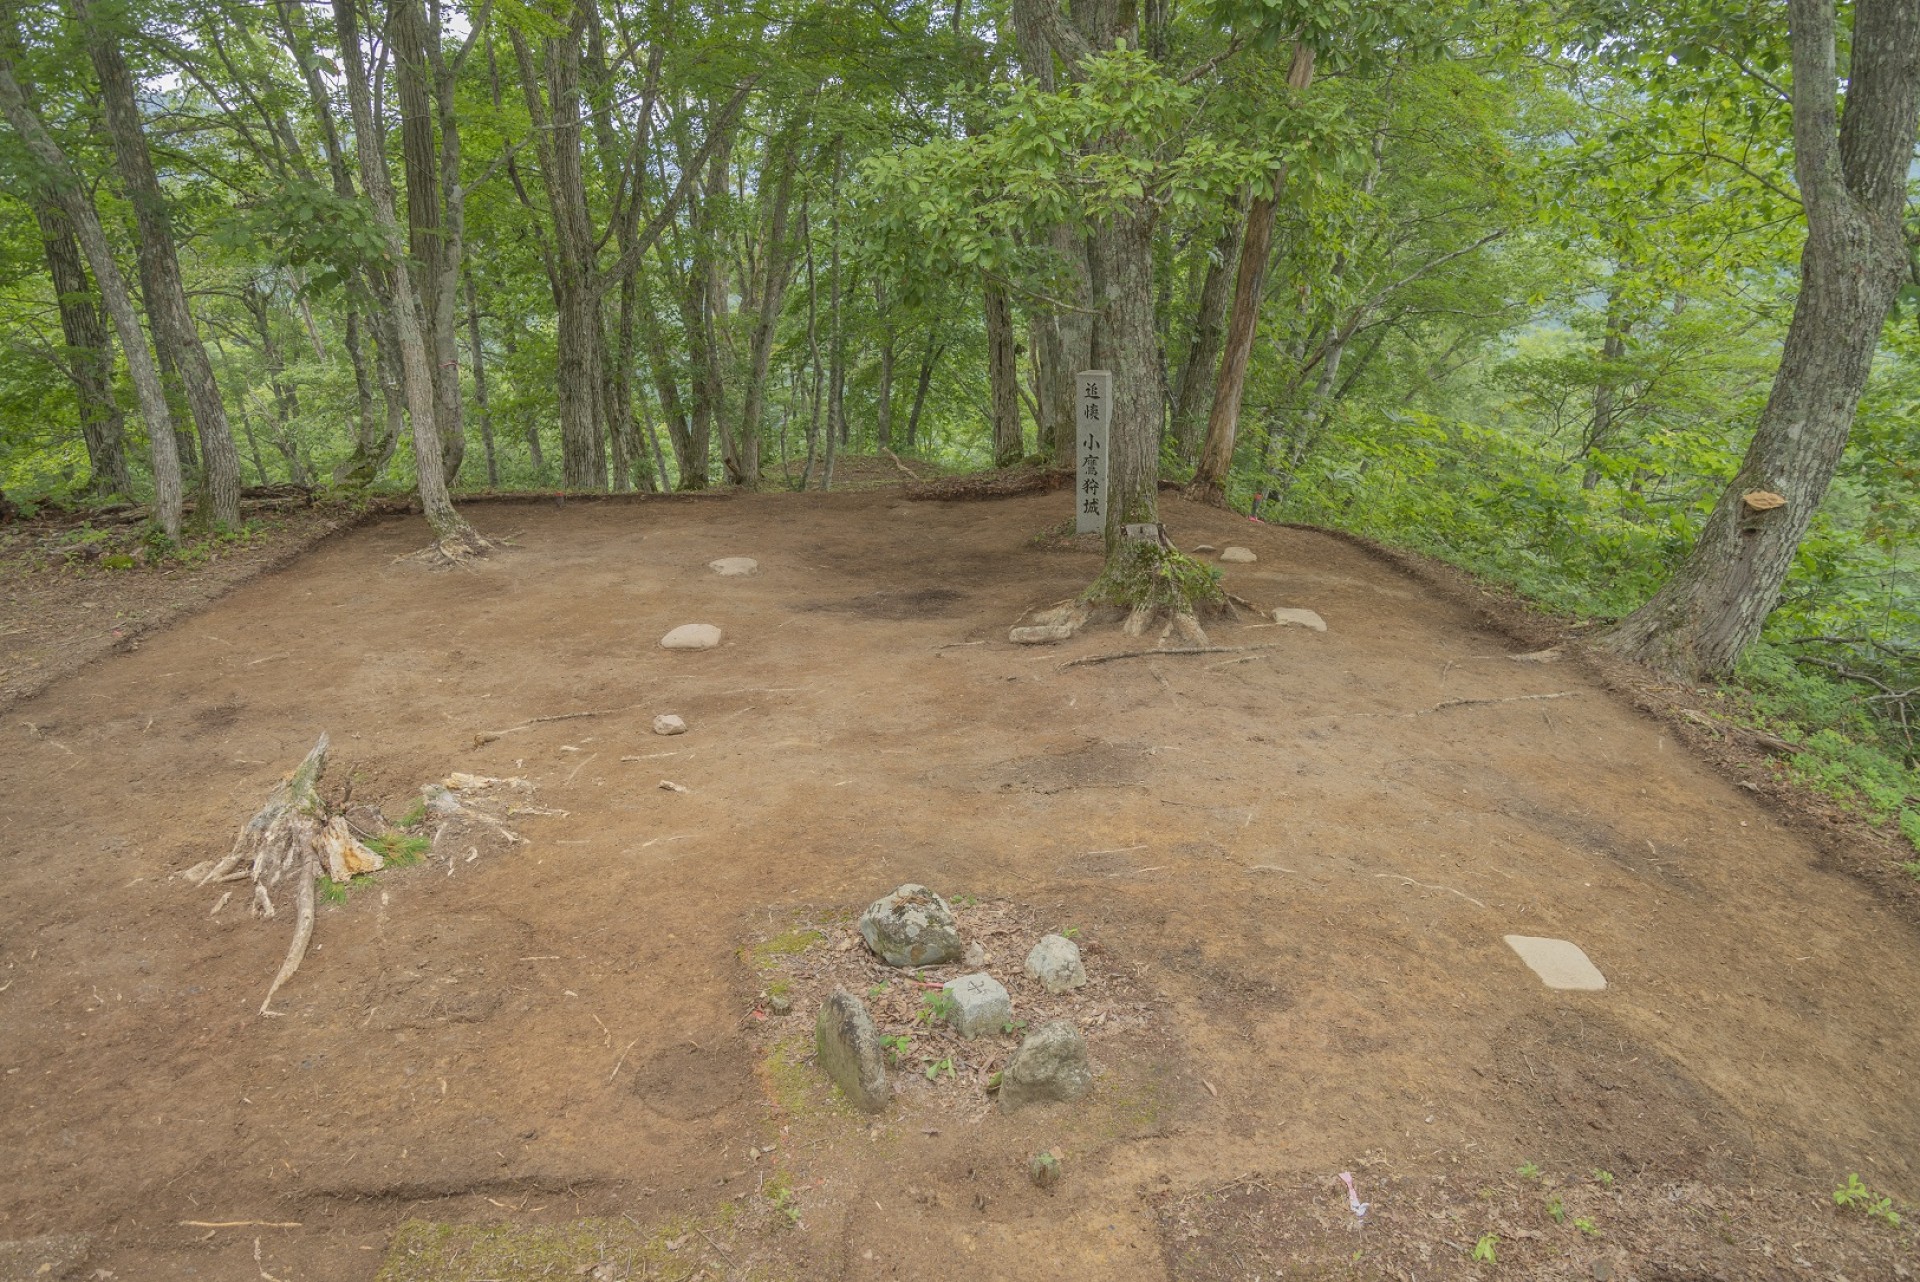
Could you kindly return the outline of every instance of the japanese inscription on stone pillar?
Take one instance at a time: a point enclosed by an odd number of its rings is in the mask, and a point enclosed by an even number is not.
[[[1087,371],[1077,375],[1078,402],[1077,433],[1076,533],[1104,532],[1107,515],[1108,491],[1107,453],[1112,402],[1112,375],[1110,371]]]

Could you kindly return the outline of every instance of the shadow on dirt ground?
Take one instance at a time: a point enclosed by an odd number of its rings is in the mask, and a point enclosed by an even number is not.
[[[424,542],[415,520],[376,521],[8,711],[0,735],[0,1240],[76,1234],[0,1253],[0,1276],[323,1279],[956,1277],[1235,1278],[1291,1276],[1909,1277],[1912,1227],[1872,1213],[1879,1197],[1920,1200],[1915,926],[1574,663],[1524,664],[1467,610],[1341,540],[1169,502],[1175,540],[1250,546],[1259,560],[1226,567],[1228,587],[1259,604],[1317,610],[1327,632],[1252,622],[1211,629],[1226,652],[1063,668],[1071,658],[1140,646],[1107,629],[1050,648],[1008,645],[1008,626],[1086,584],[1096,559],[1034,541],[1059,518],[1057,495],[948,505],[877,492],[672,504],[478,508],[512,553],[439,574],[396,559]],[[1085,1102],[1000,1114],[983,1085],[1018,1033],[966,1044],[905,1032],[894,1107],[876,1120],[840,1104],[808,1059],[813,1011],[828,979],[868,965],[877,1013],[911,1029],[913,995],[848,944],[852,915],[908,880],[941,890],[1026,1015],[1058,1012],[1086,1031],[1097,1083]],[[545,807],[513,851],[448,849],[322,906],[313,950],[267,1019],[255,1013],[290,932],[173,875],[213,855],[323,730],[334,739],[332,777],[394,816],[450,772],[527,778]],[[1548,990],[1502,940],[1508,934],[1572,939],[1607,976],[1604,992]],[[1019,975],[1030,935],[1070,928],[1094,982],[1053,999]],[[719,649],[673,654],[658,639],[688,621],[720,626]],[[1043,1191],[1026,1174],[1036,1151],[1058,1153],[1064,1178]],[[1856,1172],[1874,1196],[1837,1208],[1830,1194]],[[709,560],[751,555],[757,574],[720,578]],[[684,716],[688,734],[651,734],[661,712]],[[776,986],[795,1013],[766,1014]]]

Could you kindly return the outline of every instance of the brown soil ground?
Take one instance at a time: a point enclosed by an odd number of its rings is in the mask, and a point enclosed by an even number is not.
[[[400,558],[426,541],[417,519],[378,519],[7,710],[0,734],[0,1240],[85,1234],[0,1250],[0,1276],[278,1279],[1248,1277],[1906,1278],[1917,1268],[1912,1230],[1831,1200],[1851,1171],[1898,1205],[1920,1199],[1916,928],[1912,912],[1702,759],[1580,661],[1523,664],[1470,598],[1408,575],[1348,542],[1169,501],[1175,540],[1253,547],[1227,585],[1257,603],[1315,608],[1330,631],[1220,624],[1213,643],[1266,649],[1063,668],[1066,659],[1141,646],[1109,628],[1040,650],[1007,645],[1007,626],[1085,585],[1096,558],[1035,543],[1062,515],[1057,495],[942,505],[871,493],[474,509],[514,550],[468,570],[435,573]],[[1086,1028],[1098,1079],[1085,1102],[1000,1115],[981,1088],[1012,1042],[916,1034],[893,1111],[875,1121],[838,1105],[806,1058],[820,984],[850,978],[849,915],[905,880],[951,895],[1024,1014],[1063,1013]],[[522,820],[530,846],[388,870],[321,912],[314,950],[266,1019],[254,1012],[287,944],[289,916],[261,922],[170,875],[214,854],[323,729],[337,745],[330,778],[397,816],[422,784],[455,771],[528,777],[560,815]],[[1572,938],[1608,976],[1604,993],[1550,992],[1506,948],[1506,933]],[[1071,926],[1095,980],[1074,999],[1043,999],[1017,973],[1032,933]],[[718,651],[673,655],[657,638],[690,620],[726,629]],[[1058,1187],[1034,1188],[1026,1163],[1046,1148],[1062,1156]],[[756,577],[715,577],[709,559],[757,556]],[[765,1016],[765,991],[786,985],[797,1013]],[[1341,1170],[1373,1206],[1364,1222],[1348,1211]],[[648,731],[669,710],[692,726],[671,740]],[[904,1028],[913,1014],[889,989],[876,1000]]]

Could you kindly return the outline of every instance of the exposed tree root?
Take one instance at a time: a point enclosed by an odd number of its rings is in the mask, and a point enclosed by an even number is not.
[[[272,1016],[271,999],[300,966],[312,936],[315,913],[315,885],[322,873],[341,883],[360,873],[377,870],[384,862],[381,856],[355,838],[343,817],[330,815],[316,788],[325,767],[330,738],[323,733],[301,763],[270,793],[264,805],[243,826],[227,856],[218,861],[198,865],[186,874],[197,886],[232,880],[252,880],[252,912],[267,919],[277,915],[271,893],[291,874],[295,880],[296,926],[289,950],[260,1007],[260,1014]]]
[[[894,451],[883,446],[880,452],[886,456],[898,470],[905,474],[909,480],[916,483],[920,483],[920,478],[909,468],[904,463]]]
[[[251,880],[253,914],[267,919],[278,916],[273,896],[292,877],[296,920],[288,951],[259,1008],[261,1015],[275,1016],[271,1001],[302,965],[314,931],[318,883],[323,875],[338,885],[385,866],[383,856],[357,839],[345,815],[331,814],[318,789],[329,747],[329,738],[323,733],[301,763],[270,793],[264,805],[244,824],[227,856],[194,866],[183,874],[197,886]],[[526,841],[507,821],[519,815],[563,815],[567,813],[533,804],[533,786],[523,778],[499,779],[456,773],[440,783],[423,786],[420,822],[433,821],[436,829],[426,847],[435,854],[445,837],[494,841],[513,847]],[[215,911],[232,895],[227,889]],[[468,857],[477,856],[477,840]]]
[[[1254,646],[1197,646],[1169,647],[1119,652],[1100,655],[1085,656],[1062,663],[1060,668],[1101,664],[1121,660],[1139,658],[1239,653],[1280,648],[1279,643],[1268,643]]]
[[[500,542],[486,538],[471,527],[462,524],[423,549],[396,559],[418,562],[434,569],[448,569],[465,566],[472,561],[489,557],[503,546]]]

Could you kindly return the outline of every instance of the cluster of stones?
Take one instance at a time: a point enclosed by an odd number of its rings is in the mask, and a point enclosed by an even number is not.
[[[937,966],[961,961],[968,955],[950,907],[939,895],[921,884],[906,884],[870,905],[859,920],[859,930],[869,949],[895,967]],[[884,1111],[891,1097],[878,1030],[860,998],[839,988],[823,1004],[815,1023],[816,1060],[854,1105],[868,1112]],[[1054,1020],[1028,1034],[1002,1070],[999,1092],[1000,1109],[1009,1112],[1033,1103],[1074,1100],[1086,1094],[1093,1084],[1084,1038],[1070,1021]],[[1013,1010],[1007,988],[991,975],[982,971],[963,975],[942,985],[949,1002],[948,1022],[961,1037],[969,1039],[1000,1032],[1012,1022]],[[1086,984],[1088,978],[1076,944],[1061,935],[1049,935],[1036,944],[1026,959],[1025,972],[1055,995]]]

